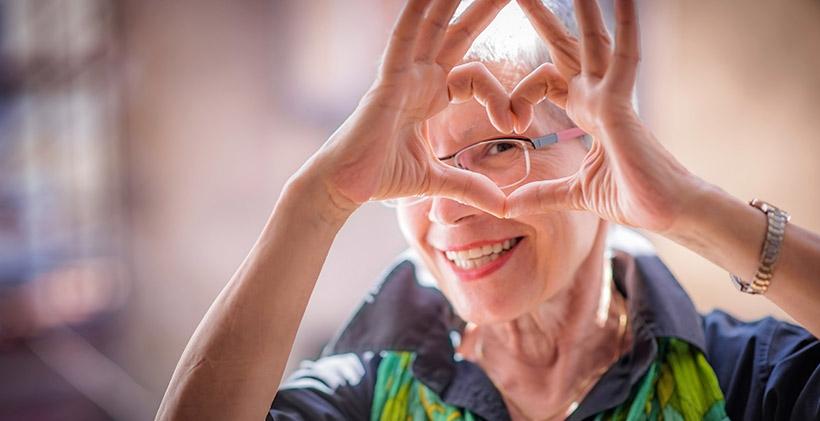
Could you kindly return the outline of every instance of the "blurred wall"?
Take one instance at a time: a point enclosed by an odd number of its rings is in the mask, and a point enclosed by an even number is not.
[[[133,289],[119,350],[129,372],[159,401],[186,342],[210,304],[249,250],[267,217],[285,180],[327,137],[350,112],[371,81],[389,27],[397,10],[396,4],[377,1],[183,1],[133,0],[124,2],[127,161]],[[720,2],[642,2],[644,56],[641,89],[642,111],[662,142],[693,171],[743,199],[762,197],[792,211],[795,223],[820,231],[820,195],[815,185],[820,179],[815,161],[820,155],[820,143],[812,140],[820,129],[820,57],[816,49],[820,36],[820,3],[810,0],[785,2],[732,0]],[[370,204],[359,211],[337,237],[302,324],[291,361],[314,355],[332,332],[340,326],[382,270],[404,246],[391,210]],[[654,238],[663,256],[703,311],[718,306],[745,318],[782,313],[764,300],[736,293],[722,270],[665,239]]]
[[[820,230],[820,146],[818,141],[820,102],[820,25],[820,2],[807,0],[785,2],[732,0],[719,2],[697,1],[643,2],[643,52],[642,111],[657,136],[676,157],[695,173],[742,199],[763,198],[791,212],[793,222],[816,232]],[[770,314],[786,319],[786,314],[765,299],[737,293],[723,270],[695,254],[667,240],[654,236],[661,255],[684,284],[701,311],[719,307],[745,318],[755,318]]]
[[[131,219],[131,242],[134,289],[122,351],[132,363],[131,372],[153,392],[158,403],[185,344],[205,311],[249,251],[269,214],[286,179],[314,152],[353,108],[375,74],[381,40],[370,46],[362,40],[376,32],[381,39],[389,24],[380,13],[382,8],[367,2],[317,2],[141,1],[128,2],[125,11],[128,89],[126,123]],[[340,233],[325,266],[296,345],[294,360],[315,354],[403,246],[391,209],[371,204],[359,211]],[[355,48],[333,40],[351,39]]]

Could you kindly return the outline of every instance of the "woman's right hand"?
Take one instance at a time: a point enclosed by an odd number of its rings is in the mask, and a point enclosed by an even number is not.
[[[492,123],[502,132],[511,132],[513,123],[508,94],[497,80],[479,63],[470,63],[456,67],[478,34],[486,27],[509,0],[476,0],[453,24],[449,24],[460,0],[409,0],[395,25],[375,81],[352,114],[300,171],[316,171],[327,190],[333,205],[351,212],[364,202],[419,195],[444,196],[482,209],[498,216],[503,215],[505,195],[492,181],[481,175],[449,166],[436,159],[427,138],[425,121],[446,107],[450,100],[463,100],[473,96],[486,107]]]

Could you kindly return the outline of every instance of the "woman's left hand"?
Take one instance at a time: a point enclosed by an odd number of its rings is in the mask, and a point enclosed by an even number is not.
[[[539,0],[518,0],[532,24],[547,44],[554,63],[545,63],[521,81],[511,94],[512,108],[516,118],[516,131],[523,132],[531,124],[534,105],[546,99],[565,109],[570,118],[582,129],[593,136],[593,144],[576,174],[561,179],[528,183],[516,190],[507,199],[507,217],[560,209],[588,210],[607,220],[659,232],[669,229],[681,213],[689,195],[697,191],[704,183],[688,171],[665,150],[638,117],[633,107],[632,100],[640,55],[638,23],[633,0],[616,0],[616,42],[613,48],[596,0],[575,1],[581,44]]]

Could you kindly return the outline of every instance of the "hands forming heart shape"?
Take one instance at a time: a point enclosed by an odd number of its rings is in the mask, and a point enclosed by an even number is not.
[[[450,23],[460,0],[408,0],[393,31],[376,81],[350,116],[308,164],[322,174],[333,203],[349,211],[368,201],[422,195],[447,197],[481,209],[501,218],[566,209],[590,211],[613,222],[660,231],[670,228],[687,199],[686,194],[697,191],[702,182],[687,171],[655,139],[633,110],[632,99],[640,54],[638,26],[634,0],[616,0],[616,32],[614,48],[596,0],[575,0],[575,7],[581,38],[577,40],[540,0],[516,0],[548,48],[553,62],[543,64],[522,79],[510,94],[481,62],[457,65],[478,35],[510,0],[476,0],[454,23]],[[532,124],[535,106],[546,99],[564,109],[577,126],[593,136],[592,146],[576,174],[559,179],[529,182],[507,196],[486,176],[448,166],[437,159],[424,135],[424,123],[452,102],[464,101],[474,98],[486,108],[491,123],[502,133],[523,132]]]

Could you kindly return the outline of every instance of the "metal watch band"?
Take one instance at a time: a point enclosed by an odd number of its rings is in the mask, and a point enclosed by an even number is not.
[[[773,274],[774,267],[781,248],[785,233],[786,225],[790,219],[789,213],[778,208],[764,201],[755,198],[749,204],[758,209],[767,215],[767,229],[766,238],[763,245],[760,257],[757,271],[752,282],[748,282],[733,274],[730,276],[733,282],[740,291],[751,294],[763,294],[768,290]]]

